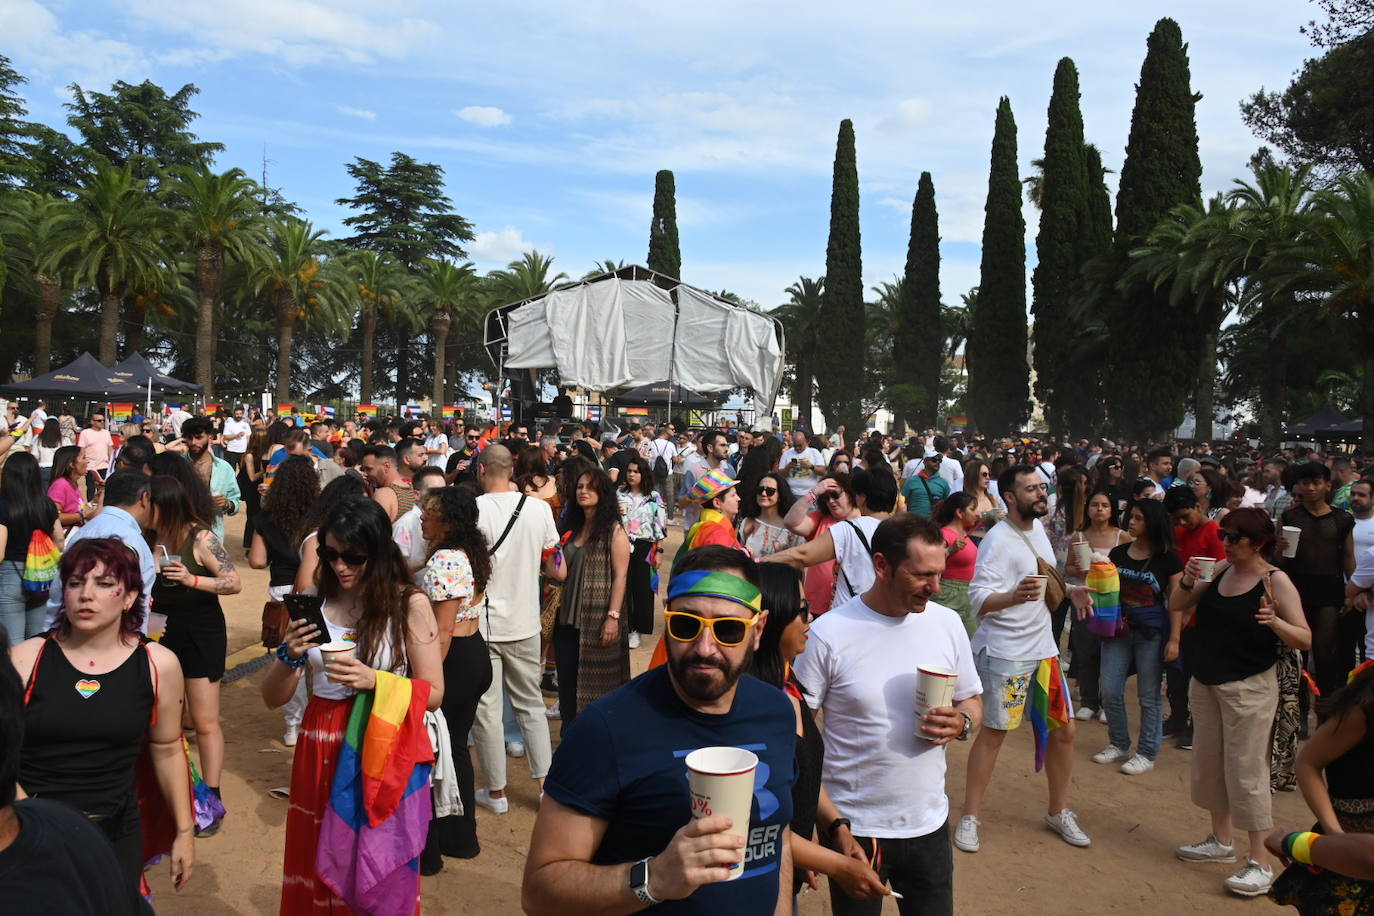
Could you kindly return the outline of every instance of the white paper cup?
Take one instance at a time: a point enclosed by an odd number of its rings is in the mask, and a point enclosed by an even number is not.
[[[164,633],[168,618],[163,614],[151,611],[147,614],[147,631],[146,635],[152,640],[159,641]]]
[[[1292,526],[1284,526],[1281,533],[1287,542],[1287,546],[1283,553],[1284,558],[1295,558],[1302,529]]]
[[[1038,575],[1034,575],[1027,577],[1038,581],[1038,590],[1037,597],[1031,600],[1041,601],[1045,601],[1048,580],[1048,576]]]
[[[1073,543],[1072,549],[1075,560],[1075,564],[1078,568],[1086,570],[1091,567],[1092,559],[1092,550],[1090,545],[1085,541]]]
[[[320,650],[326,667],[335,659],[356,658],[356,643],[337,641],[321,645]],[[329,680],[335,680],[331,676]]]
[[[733,825],[728,832],[748,840],[751,810],[758,757],[748,750],[732,747],[718,746],[698,749],[688,754],[685,761],[688,769],[692,815],[696,819],[720,815],[729,816]],[[730,881],[739,878],[744,872],[742,861],[730,866],[731,872]]]
[[[951,669],[930,665],[918,666],[915,699],[915,737],[927,740],[932,740],[922,731],[923,721],[932,709],[951,706],[958,673]]]
[[[1215,568],[1216,561],[1214,558],[1198,556],[1191,558],[1198,562],[1199,566],[1198,582],[1212,582]]]

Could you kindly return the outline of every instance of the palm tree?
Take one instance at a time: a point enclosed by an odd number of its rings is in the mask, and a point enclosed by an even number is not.
[[[175,211],[180,239],[194,255],[194,282],[196,301],[195,380],[202,387],[208,400],[213,394],[213,358],[216,334],[215,313],[227,256],[251,265],[263,256],[266,242],[256,184],[237,168],[218,174],[203,166],[197,168],[183,167],[172,170],[166,191],[176,205]]]
[[[433,336],[434,358],[433,402],[436,409],[445,402],[446,360],[448,336],[455,320],[464,330],[472,323],[477,311],[475,274],[470,264],[459,265],[443,260],[428,260],[420,272],[417,302],[422,314],[428,314],[430,330]]]
[[[771,314],[783,322],[794,375],[792,394],[798,417],[809,423],[811,418],[814,395],[814,370],[818,340],[818,319],[824,287],[824,277],[816,279],[801,277],[784,291],[790,296],[787,302],[774,308]]]
[[[520,259],[509,263],[506,269],[493,271],[488,275],[489,287],[498,305],[516,302],[544,294],[569,278],[563,271],[551,276],[554,258],[542,256],[537,250],[523,254]]]
[[[627,267],[623,260],[617,260],[607,259],[607,260],[595,262],[592,269],[585,274],[582,279],[589,279],[610,273],[614,273]]]
[[[269,296],[276,318],[277,358],[275,396],[278,402],[290,401],[291,352],[297,320],[334,325],[339,332],[343,331],[346,300],[332,271],[326,269],[322,239],[326,233],[299,219],[287,218],[271,227],[267,252],[255,272],[255,290]]]
[[[362,338],[361,345],[361,364],[360,395],[362,403],[371,403],[374,395],[374,371],[377,323],[379,315],[386,315],[388,319],[399,320],[405,305],[408,277],[404,269],[386,255],[366,248],[351,254],[347,257],[344,268],[356,293],[356,304]]]
[[[51,371],[52,329],[61,304],[64,273],[56,263],[44,270],[40,265],[43,254],[52,247],[52,229],[64,216],[70,205],[67,200],[20,190],[8,195],[0,225],[0,235],[6,247],[6,261],[18,269],[16,274],[25,285],[31,285],[36,295],[34,375],[42,375]]]
[[[73,205],[58,212],[50,225],[51,245],[38,261],[37,270],[51,275],[67,264],[74,285],[95,285],[101,297],[99,360],[109,366],[116,362],[121,303],[132,285],[152,286],[154,277],[164,272],[170,259],[165,245],[172,215],[148,193],[146,183],[134,178],[129,165],[119,169],[106,167],[96,171],[85,186],[78,190]]]

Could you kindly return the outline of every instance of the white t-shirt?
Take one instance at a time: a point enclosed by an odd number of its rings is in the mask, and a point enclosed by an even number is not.
[[[832,604],[839,604],[865,592],[871,587],[876,577],[871,553],[856,532],[857,527],[871,548],[874,533],[880,522],[879,518],[866,517],[838,522],[828,529],[834,544],[837,562],[841,565],[837,575],[834,596]]]
[[[170,414],[168,418],[171,434],[175,438],[180,438],[182,426],[186,420],[190,419],[192,415],[183,409],[179,408]]]
[[[923,459],[911,459],[906,462],[901,473],[901,477],[903,482],[917,475],[923,469]]]
[[[651,474],[655,472],[655,465],[658,458],[663,458],[669,475],[674,471],[674,460],[678,454],[678,450],[676,446],[671,440],[659,438],[652,441],[650,447],[651,456],[647,460],[649,464]]]
[[[445,469],[447,464],[448,452],[450,447],[448,437],[441,433],[427,437],[424,441],[424,446],[427,452],[433,451],[436,453],[427,455],[427,465]]]
[[[1045,601],[1019,603],[979,617],[979,626],[972,640],[974,653],[986,649],[989,655],[1000,659],[1016,661],[1044,660],[1058,654],[1058,648],[1051,633],[1049,609]],[[1012,591],[1026,576],[1039,574],[1036,558],[1008,519],[993,526],[979,546],[976,568],[969,590],[970,605],[976,613],[991,594]],[[1043,525],[1037,518],[1030,531],[1024,532],[1038,554],[1051,566],[1055,566],[1055,555]]]
[[[960,491],[963,487],[964,472],[961,464],[956,460],[945,454],[941,460],[941,464],[938,472],[950,485],[951,493]]]
[[[558,535],[549,505],[540,499],[531,496],[525,500],[520,516],[493,557],[493,568],[486,592],[487,606],[482,616],[487,625],[483,634],[487,641],[507,642],[526,639],[540,633],[540,614],[539,575],[542,552],[557,545]],[[495,546],[520,500],[521,494],[514,492],[485,493],[478,497],[479,525],[490,547]]]
[[[958,671],[954,697],[956,702],[982,693],[965,629],[955,611],[931,601],[922,613],[896,618],[881,615],[856,598],[835,607],[812,624],[807,650],[793,663],[796,677],[808,692],[807,704],[824,711],[825,758],[822,782],[840,811],[852,821],[855,835],[885,838],[915,838],[935,831],[948,819],[945,748],[916,737],[914,704],[917,665],[936,665]]]
[[[1355,518],[1353,534],[1354,546],[1354,554],[1357,559],[1362,556],[1365,551],[1374,546],[1374,514],[1368,519]]]
[[[809,447],[801,450],[790,448],[783,452],[777,469],[788,474],[788,483],[795,496],[805,496],[813,488],[825,471],[824,459],[818,450]],[[813,465],[811,469],[803,468],[800,464],[793,468],[791,462],[795,459],[805,459]]]
[[[225,450],[230,453],[245,454],[252,431],[251,426],[246,420],[235,420],[232,416],[224,419],[222,433],[225,439]],[[238,436],[233,439],[227,438],[231,436]]]
[[[1357,587],[1363,589],[1374,587],[1374,546],[1362,551],[1356,550],[1357,566],[1349,581]],[[1374,612],[1366,613],[1366,625],[1365,644],[1366,658],[1374,658]]]
[[[417,586],[422,585],[428,545],[422,533],[421,512],[420,503],[418,499],[416,504],[393,523],[393,539],[399,548],[408,568],[412,569],[420,567],[411,577]]]

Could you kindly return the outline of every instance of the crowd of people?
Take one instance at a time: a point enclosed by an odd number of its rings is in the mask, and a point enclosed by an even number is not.
[[[1147,780],[1165,741],[1192,752],[1190,796],[1208,836],[1178,838],[1183,862],[1242,863],[1221,884],[1236,895],[1270,897],[1312,913],[1374,898],[1368,850],[1335,835],[1374,832],[1374,681],[1366,616],[1374,583],[1374,467],[1300,448],[1262,454],[1244,443],[1118,445],[1109,441],[820,435],[731,426],[691,431],[678,422],[603,431],[596,423],[478,425],[419,417],[297,422],[238,409],[210,418],[179,410],[107,431],[104,413],[79,422],[42,404],[0,436],[0,617],[19,679],[0,671],[0,730],[23,728],[10,747],[0,739],[0,875],[6,874],[6,825],[50,863],[25,886],[92,901],[91,873],[108,875],[126,891],[82,912],[135,912],[146,898],[145,863],[166,854],[178,888],[192,877],[196,840],[213,836],[240,800],[221,797],[225,747],[218,700],[228,647],[221,598],[243,590],[231,553],[268,572],[262,639],[275,654],[260,687],[293,753],[280,912],[407,912],[419,907],[420,876],[481,853],[475,813],[507,814],[509,760],[523,758],[541,799],[522,884],[526,911],[792,912],[799,888],[827,875],[834,913],[875,913],[889,894],[903,913],[953,913],[955,858],[999,841],[985,801],[1008,733],[1029,723],[1046,785],[1045,827],[1074,848],[1093,843],[1070,800],[1078,728],[1107,727],[1093,762]],[[682,757],[696,747],[748,747],[758,758],[751,823],[693,816]],[[96,829],[109,854],[80,881],[62,883],[54,831]],[[1316,818],[1312,831],[1275,830],[1271,793],[1299,790]],[[952,680],[948,701],[914,717],[919,668]],[[971,740],[960,806],[951,805],[944,747]],[[630,650],[653,640],[651,670],[631,680]],[[227,545],[223,517],[243,513],[243,544]],[[664,561],[670,528],[681,527],[681,547]],[[73,808],[90,824],[58,828]]]

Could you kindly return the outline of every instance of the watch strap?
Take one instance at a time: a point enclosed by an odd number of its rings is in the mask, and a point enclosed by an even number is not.
[[[647,857],[633,864],[630,873],[630,888],[637,900],[649,906],[652,906],[663,902],[652,896],[648,889],[649,877],[649,864],[651,857]]]

